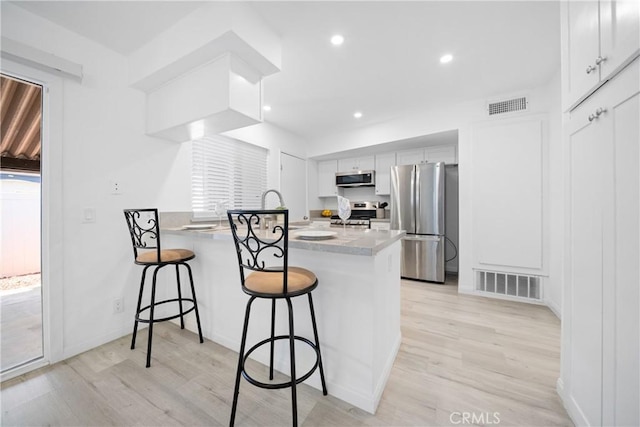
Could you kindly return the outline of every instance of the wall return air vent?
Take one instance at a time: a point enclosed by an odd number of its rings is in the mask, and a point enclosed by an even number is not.
[[[489,101],[487,105],[488,115],[493,116],[501,114],[517,112],[526,111],[528,110],[528,100],[526,96],[509,99],[496,101]]]
[[[539,301],[542,299],[541,285],[541,277],[537,276],[489,271],[476,270],[475,285],[477,291],[506,296],[509,297],[523,298],[528,300]]]

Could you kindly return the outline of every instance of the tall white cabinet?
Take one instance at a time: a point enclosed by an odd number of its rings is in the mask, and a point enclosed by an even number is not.
[[[573,92],[581,87],[563,79],[564,106],[571,106],[576,98],[585,100],[564,114],[566,172],[565,271],[562,332],[562,367],[558,388],[569,414],[577,425],[640,425],[640,174],[640,65],[637,56],[639,40],[637,30],[640,19],[637,2],[600,2],[563,3],[563,73],[565,77],[577,68],[574,63],[579,55],[569,53],[583,48],[573,31],[581,21],[575,16],[577,8],[582,8],[584,24],[591,22],[587,18],[592,7],[599,8],[600,37],[604,37],[603,21],[612,15],[626,19],[616,31],[624,33],[624,28],[636,28],[635,44],[625,46],[626,58],[608,54],[606,61],[614,58],[618,64],[629,64],[610,75],[600,62],[597,71],[602,82],[593,89],[593,85],[582,86],[584,93]],[[600,50],[607,45],[600,39]],[[628,39],[618,38],[617,44]],[[628,15],[621,15],[625,7]]]

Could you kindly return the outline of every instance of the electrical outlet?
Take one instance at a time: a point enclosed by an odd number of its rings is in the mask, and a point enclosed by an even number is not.
[[[124,305],[123,298],[115,298],[113,304],[113,312],[116,313],[122,313],[124,310]]]
[[[122,193],[122,183],[119,181],[110,181],[110,186],[111,194],[114,195],[121,195]]]

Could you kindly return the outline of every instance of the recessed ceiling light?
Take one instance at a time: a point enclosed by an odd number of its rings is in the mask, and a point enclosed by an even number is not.
[[[331,42],[332,44],[337,46],[342,45],[344,41],[344,37],[342,35],[338,34],[335,35],[331,37]]]
[[[272,109],[270,105],[264,105],[263,108],[264,111],[271,111],[271,109]]]
[[[444,64],[452,61],[453,57],[451,54],[445,54],[440,58],[440,62]]]
[[[358,112],[355,112],[353,116],[354,116],[354,118],[358,119],[362,117],[363,113],[362,115],[362,112],[356,111]]]

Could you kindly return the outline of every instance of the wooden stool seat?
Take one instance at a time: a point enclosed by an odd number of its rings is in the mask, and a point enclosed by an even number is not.
[[[251,291],[262,294],[282,294],[283,278],[283,272],[256,271],[248,275],[245,279],[245,287]],[[287,282],[288,294],[295,294],[308,288],[316,284],[317,279],[314,273],[306,269],[299,267],[288,267]]]
[[[160,261],[158,261],[158,253],[156,250],[138,254],[135,260],[136,264],[150,264],[171,263],[184,262],[195,258],[195,255],[193,251],[185,249],[164,249],[160,251]]]

